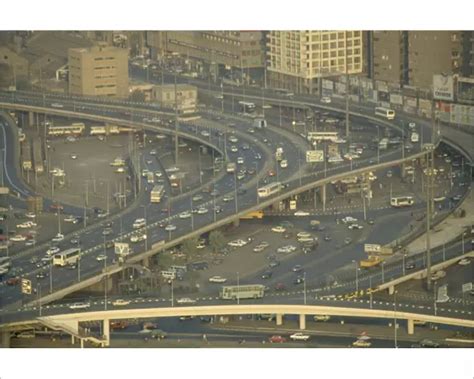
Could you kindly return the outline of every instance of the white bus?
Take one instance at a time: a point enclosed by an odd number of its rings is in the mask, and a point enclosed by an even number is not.
[[[80,258],[80,252],[81,252],[80,248],[71,248],[64,251],[54,255],[53,261],[53,265],[57,266],[61,266],[63,267],[67,265],[76,264],[77,262]]]
[[[150,194],[150,202],[153,203],[159,203],[164,195],[165,192],[164,187],[163,185],[155,185]]]
[[[262,187],[258,188],[258,196],[261,198],[267,197],[272,195],[280,191],[282,187],[281,183],[279,182],[275,182],[266,185]]]
[[[248,299],[252,299],[263,298],[265,289],[264,285],[255,284],[257,285],[251,285],[229,286],[223,286],[220,292],[220,298],[227,300]]]
[[[376,107],[375,110],[375,115],[383,117],[389,120],[393,120],[395,117],[395,111],[391,109],[380,107]]]
[[[243,113],[253,113],[255,110],[255,104],[250,102],[239,101],[240,108]]]
[[[336,142],[338,139],[338,132],[335,132],[332,131],[328,132],[308,132],[307,137],[308,141],[313,142],[313,141],[318,142],[325,141]]]
[[[72,125],[66,126],[49,126],[48,131],[48,135],[51,136],[67,136],[72,135],[77,136],[82,134],[85,128],[85,124],[83,123],[73,123]]]
[[[412,196],[403,196],[401,197],[392,197],[390,201],[390,205],[397,208],[400,207],[404,207],[411,206],[414,204],[414,200]]]
[[[236,169],[236,163],[232,162],[228,162],[230,163],[227,163],[226,170],[227,173],[234,173]]]
[[[411,135],[411,141],[412,143],[416,143],[419,142],[419,134],[415,132],[414,131]]]
[[[383,138],[379,141],[378,146],[378,148],[381,150],[386,150],[388,147],[388,142],[389,142],[388,138]]]

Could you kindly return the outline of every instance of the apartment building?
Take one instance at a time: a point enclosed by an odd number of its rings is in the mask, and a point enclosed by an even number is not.
[[[90,48],[85,48],[69,49],[68,61],[69,71],[69,93],[90,96],[104,96],[111,97],[126,98],[129,94],[128,86],[129,82],[128,71],[128,53],[126,49],[111,47],[94,46]]]
[[[376,80],[402,84],[407,83],[408,79],[407,54],[407,32],[401,31],[373,31],[371,40],[371,50],[372,58],[371,77]]]
[[[320,78],[338,76],[346,73],[351,74],[359,74],[363,72],[363,31],[270,31],[267,35],[266,43],[267,49],[267,81],[273,88],[283,88],[302,93],[318,93]]]

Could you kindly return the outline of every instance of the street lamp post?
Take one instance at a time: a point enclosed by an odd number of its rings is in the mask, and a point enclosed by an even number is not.
[[[175,280],[171,279],[171,306],[174,307],[174,281]]]
[[[382,283],[386,282],[385,281],[384,272],[384,267],[385,263],[384,260],[381,264],[382,270]]]
[[[303,285],[304,289],[303,287],[304,295],[304,305],[308,304],[307,303],[306,288],[306,272],[304,272],[303,277]]]
[[[144,210],[144,214],[145,224],[144,230],[145,236],[145,251],[149,250],[148,249],[148,244],[147,239],[148,241],[147,234],[147,211],[146,213],[147,206],[145,205],[143,206]]]
[[[52,264],[52,259],[51,259],[49,267],[50,268],[49,272],[50,270],[50,287],[49,292],[52,293],[53,291],[53,273],[52,269],[53,265]]]
[[[77,246],[79,250],[78,265],[78,282],[80,282],[81,278],[81,270],[80,266],[81,258],[81,254],[82,252],[80,246],[80,242],[78,238]]]
[[[235,213],[238,213],[238,209],[237,186],[237,182],[236,173],[234,169],[234,188],[235,206]]]
[[[42,314],[42,310],[41,293],[41,283],[38,283],[38,294],[39,310],[39,315],[41,318]]]
[[[396,298],[397,291],[394,291],[394,347],[397,348],[398,348],[397,339],[397,318],[396,314],[397,310],[396,305],[397,307]]]
[[[402,258],[402,268],[403,276],[405,276],[406,270],[405,264],[405,260],[407,256],[407,254],[404,254]]]
[[[239,306],[240,302],[240,285],[239,272],[237,272],[237,303]]]
[[[369,298],[370,308],[371,310],[373,306],[373,302],[372,285],[372,276],[369,276],[369,283],[370,293]]]
[[[190,199],[191,201],[191,206],[190,210],[191,214],[191,230],[194,231],[194,219],[193,206],[193,202],[192,195]]]
[[[357,293],[359,289],[358,274],[358,265],[357,261],[353,260],[352,259],[352,263],[356,264],[355,265],[355,273],[356,283],[355,281],[356,287],[356,291]]]
[[[104,309],[107,310],[107,303],[108,287],[107,268],[107,256],[105,256],[104,263],[104,272],[105,276],[104,277],[105,281],[104,286]]]

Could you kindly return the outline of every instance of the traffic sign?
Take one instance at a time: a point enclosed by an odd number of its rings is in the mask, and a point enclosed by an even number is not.
[[[306,161],[307,163],[322,162],[324,161],[324,151],[322,150],[310,150],[306,151]]]
[[[32,292],[32,287],[31,280],[26,279],[22,279],[21,282],[21,292],[24,294],[31,294]]]
[[[464,283],[462,286],[462,291],[463,293],[468,292],[469,292],[473,289],[473,285],[472,282],[468,282],[470,283]]]

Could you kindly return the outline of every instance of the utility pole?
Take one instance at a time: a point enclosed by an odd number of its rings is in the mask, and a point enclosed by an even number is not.
[[[426,160],[427,166],[425,170],[426,180],[426,244],[427,270],[426,284],[429,291],[431,288],[431,244],[430,237],[431,221],[433,205],[432,202],[433,179],[434,173],[434,144],[426,144],[425,148],[428,150],[428,154],[426,156]]]
[[[347,32],[348,31],[344,32],[345,36],[345,67],[346,87],[346,137],[349,141],[350,134],[349,117],[349,83],[348,66],[347,61],[348,63],[348,59],[347,38]]]
[[[177,88],[177,73],[175,69],[174,81],[175,103],[175,165],[179,164],[178,163],[178,109]]]

